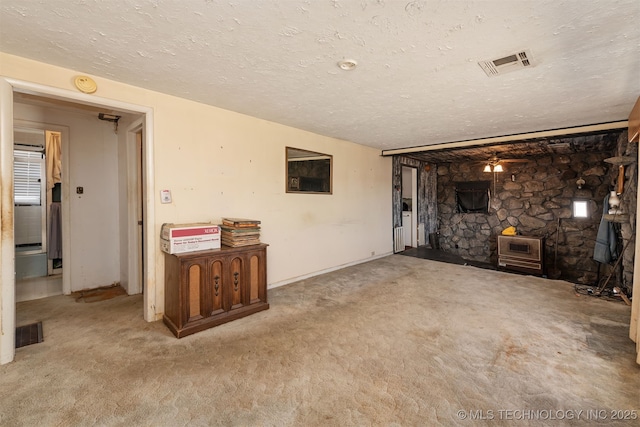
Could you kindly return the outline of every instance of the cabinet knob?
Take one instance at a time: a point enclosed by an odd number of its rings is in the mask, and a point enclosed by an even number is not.
[[[216,275],[214,278],[214,282],[215,296],[218,296],[219,294],[219,286],[220,288],[219,282],[220,276]]]

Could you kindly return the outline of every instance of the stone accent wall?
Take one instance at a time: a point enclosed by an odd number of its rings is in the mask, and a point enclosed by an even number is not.
[[[621,134],[619,138],[616,152],[616,156],[620,156],[629,157],[636,160],[630,164],[625,166],[625,183],[623,192],[620,197],[621,201],[621,207],[624,212],[629,214],[629,221],[620,224],[620,228],[623,245],[629,242],[627,248],[622,255],[622,273],[618,275],[618,282],[625,290],[627,295],[631,295],[633,286],[633,278],[635,247],[636,222],[637,212],[637,181],[638,173],[637,169],[638,149],[638,143],[628,143],[628,134],[626,131]]]
[[[557,267],[561,273],[561,278],[577,283],[593,284],[597,282],[598,264],[593,258],[594,245],[603,210],[603,200],[615,180],[618,168],[604,162],[605,158],[612,157],[613,153],[587,153],[532,158],[528,163],[503,163],[504,173],[483,173],[483,164],[475,162],[459,163],[444,163],[438,165],[438,210],[439,242],[442,249],[467,259],[497,264],[497,237],[506,227],[515,226],[519,235],[545,237],[545,257],[547,267]],[[455,191],[457,181],[492,180],[489,214],[457,213]],[[575,199],[588,200],[590,217],[586,219],[573,219],[571,202]],[[585,183],[581,190],[577,188],[576,181],[581,176]],[[606,268],[601,270],[601,277],[606,273]],[[555,260],[556,244],[558,256]]]

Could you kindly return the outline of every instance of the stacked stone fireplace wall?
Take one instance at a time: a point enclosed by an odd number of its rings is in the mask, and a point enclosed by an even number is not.
[[[633,285],[633,277],[635,250],[637,207],[637,182],[638,172],[637,168],[638,150],[638,143],[628,143],[628,133],[624,132],[619,138],[615,156],[635,159],[625,166],[625,177],[624,190],[620,197],[622,210],[628,214],[628,221],[620,223],[620,230],[623,246],[628,246],[622,255],[622,273],[618,276],[618,280],[626,289],[629,295]]]
[[[604,160],[616,155],[637,155],[632,146],[622,142],[627,137],[625,132],[620,136],[617,152],[588,152],[532,158],[526,163],[504,163],[504,173],[483,173],[484,165],[476,162],[442,163],[437,166],[438,222],[438,238],[441,249],[468,259],[497,265],[497,237],[506,228],[513,226],[521,236],[545,237],[545,255],[546,267],[560,272],[560,278],[577,283],[593,284],[609,273],[612,265],[599,266],[593,259],[594,246],[599,225],[602,217],[604,198],[615,185],[619,167],[608,163]],[[488,213],[459,213],[456,201],[456,182],[491,181]],[[632,221],[619,227],[624,239],[635,233],[635,211],[636,171],[635,166],[627,168],[622,208],[633,211]],[[624,257],[624,273],[617,279],[631,287],[633,267],[633,245],[629,245]],[[572,205],[574,199],[587,200],[590,218],[584,219],[573,218]],[[576,183],[580,177],[586,182],[580,189]]]

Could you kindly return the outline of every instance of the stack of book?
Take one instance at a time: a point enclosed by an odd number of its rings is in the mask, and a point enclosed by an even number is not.
[[[241,218],[222,218],[221,233],[221,243],[226,246],[232,247],[236,247],[254,245],[260,243],[260,222],[261,221]]]

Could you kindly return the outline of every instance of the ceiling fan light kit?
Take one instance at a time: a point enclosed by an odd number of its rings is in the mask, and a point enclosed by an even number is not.
[[[489,172],[500,173],[505,171],[501,163],[506,162],[520,162],[524,163],[530,161],[526,159],[501,159],[494,155],[485,162],[485,166],[482,172]]]
[[[487,164],[483,170],[483,172],[490,172],[499,173],[504,172],[503,166],[498,164],[493,166],[491,164]]]

